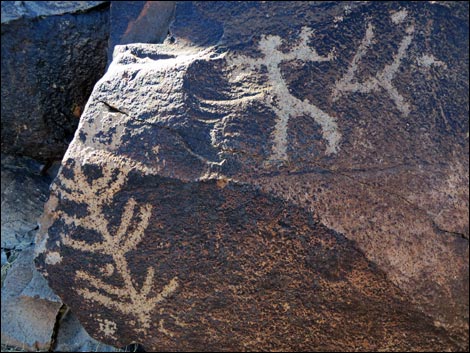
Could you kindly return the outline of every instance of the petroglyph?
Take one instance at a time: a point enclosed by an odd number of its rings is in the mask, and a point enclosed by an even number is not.
[[[428,69],[432,66],[447,68],[447,67],[446,63],[437,59],[432,55],[424,54],[424,55],[416,59],[418,66]]]
[[[151,313],[157,305],[173,294],[178,287],[178,282],[176,276],[155,296],[150,295],[155,284],[153,267],[148,267],[145,279],[140,289],[135,283],[128,265],[126,254],[135,249],[141,241],[145,231],[149,224],[152,208],[150,204],[137,205],[136,200],[131,197],[124,206],[119,225],[113,229],[110,225],[104,213],[104,208],[112,205],[114,195],[121,190],[128,177],[118,168],[114,168],[108,164],[101,166],[102,177],[94,178],[90,183],[85,175],[80,164],[76,162],[72,168],[74,179],[67,179],[64,175],[61,179],[61,185],[59,194],[62,199],[68,199],[80,204],[86,205],[88,215],[81,217],[71,216],[63,211],[58,210],[58,215],[68,226],[72,226],[78,229],[94,231],[101,235],[102,240],[92,243],[72,238],[71,233],[64,234],[62,238],[62,244],[80,251],[110,256],[114,262],[104,266],[98,271],[107,277],[117,272],[121,278],[123,283],[121,287],[114,286],[91,274],[81,270],[76,271],[75,278],[77,282],[85,282],[88,286],[79,286],[76,291],[86,299],[97,302],[109,308],[113,308],[125,314],[135,316],[140,325],[135,331],[143,331],[150,327]],[[111,326],[107,325],[102,329],[112,335]]]
[[[391,15],[391,19],[394,24],[400,24],[405,20],[408,15],[408,13],[406,9],[402,9],[402,10],[396,12],[392,14]]]
[[[48,252],[46,256],[45,262],[48,264],[53,265],[59,264],[62,260],[62,259],[61,255],[57,252]]]
[[[105,336],[110,337],[115,339],[116,338],[114,335],[117,329],[117,326],[115,322],[105,319],[97,319],[100,329],[104,334]]]
[[[252,72],[263,67],[268,70],[269,88],[263,94],[264,100],[273,110],[276,114],[276,124],[272,134],[273,144],[272,152],[269,161],[288,161],[287,153],[288,125],[290,119],[304,115],[310,115],[322,128],[322,137],[327,141],[326,154],[328,155],[337,153],[339,149],[339,144],[341,137],[335,118],[320,109],[306,99],[300,100],[291,94],[281,72],[281,64],[286,61],[299,60],[306,62],[319,62],[330,61],[334,59],[334,49],[326,56],[319,55],[314,48],[310,47],[309,40],[313,33],[311,29],[303,26],[299,42],[291,48],[290,52],[284,52],[279,49],[282,43],[281,37],[273,35],[262,36],[259,43],[259,48],[263,55],[260,59],[241,55],[237,56],[227,57],[228,63],[234,66],[235,81],[243,78],[243,69],[248,69]]]
[[[404,98],[392,84],[393,81],[404,57],[412,41],[415,29],[413,25],[409,25],[405,30],[406,34],[400,43],[398,51],[394,56],[392,64],[386,65],[375,77],[371,77],[360,83],[355,77],[358,66],[361,60],[374,42],[374,27],[370,22],[367,27],[365,35],[357,51],[352,60],[347,72],[335,85],[332,92],[332,97],[333,101],[337,101],[345,92],[352,92],[367,93],[380,90],[385,90],[394,103],[397,109],[406,117],[410,112],[410,105],[406,102]],[[392,20],[395,24],[399,24],[403,22],[407,16],[406,10],[403,10],[392,15]]]

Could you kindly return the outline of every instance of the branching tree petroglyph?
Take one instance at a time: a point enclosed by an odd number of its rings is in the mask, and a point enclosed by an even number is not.
[[[150,327],[151,313],[159,303],[163,301],[177,289],[178,285],[177,278],[173,278],[155,297],[150,295],[154,286],[154,268],[149,265],[143,285],[139,288],[133,279],[126,258],[126,254],[135,249],[142,240],[145,231],[148,226],[152,208],[150,204],[137,205],[135,198],[130,198],[125,204],[119,225],[113,233],[104,212],[104,207],[112,205],[114,195],[121,190],[127,179],[127,175],[121,171],[105,165],[102,169],[102,176],[89,182],[78,162],[73,168],[73,179],[61,178],[62,186],[60,190],[61,197],[69,199],[80,204],[86,204],[87,210],[87,215],[83,217],[71,216],[60,210],[61,219],[68,225],[80,229],[94,231],[101,235],[102,241],[92,243],[74,239],[68,233],[61,238],[63,244],[76,250],[111,256],[113,263],[108,263],[100,272],[105,276],[110,276],[116,271],[122,280],[122,286],[118,287],[108,283],[104,280],[84,271],[78,270],[75,274],[76,281],[84,281],[89,286],[77,289],[78,293],[87,299],[117,310],[125,314],[135,316],[140,325],[138,330],[144,330]]]
[[[306,99],[301,100],[291,94],[281,72],[281,63],[293,60],[301,60],[307,62],[321,62],[334,60],[334,49],[326,56],[321,56],[308,43],[313,33],[311,29],[303,26],[299,42],[291,48],[290,52],[284,52],[279,49],[282,43],[280,36],[269,35],[260,37],[259,48],[263,55],[262,59],[243,56],[235,56],[228,59],[229,63],[238,68],[242,67],[254,70],[263,67],[267,68],[270,87],[264,99],[276,113],[276,124],[272,134],[273,146],[270,161],[287,161],[288,125],[290,119],[303,115],[309,115],[321,126],[323,138],[327,141],[326,154],[338,153],[341,136],[337,126],[336,119],[317,107]]]

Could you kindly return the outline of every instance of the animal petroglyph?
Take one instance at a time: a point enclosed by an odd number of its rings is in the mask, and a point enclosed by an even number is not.
[[[411,43],[415,29],[413,25],[408,26],[405,30],[406,34],[400,43],[397,54],[393,58],[393,62],[382,69],[375,77],[371,77],[363,82],[358,82],[355,76],[359,64],[361,60],[370,48],[374,41],[374,29],[373,24],[369,23],[364,37],[345,75],[338,81],[337,81],[332,93],[333,102],[337,100],[346,92],[353,92],[368,93],[372,91],[376,91],[381,89],[385,90],[394,103],[396,107],[404,116],[408,116],[410,109],[410,105],[406,102],[404,98],[393,85],[392,82]],[[395,19],[396,24],[401,22]]]
[[[321,126],[323,138],[327,141],[326,155],[338,153],[341,136],[337,126],[336,119],[317,107],[306,99],[300,100],[291,94],[281,72],[281,64],[286,61],[299,60],[306,62],[319,62],[330,61],[334,59],[334,49],[326,56],[319,55],[314,48],[310,47],[309,40],[313,33],[311,29],[303,26],[300,36],[300,41],[287,52],[279,50],[282,43],[280,36],[270,35],[262,36],[259,43],[259,48],[263,55],[263,58],[254,58],[241,55],[227,58],[228,62],[238,68],[247,68],[251,71],[265,67],[268,73],[269,85],[268,91],[264,95],[265,101],[273,110],[276,114],[276,124],[272,134],[273,146],[270,161],[288,161],[287,151],[288,125],[290,119],[304,115],[309,115]]]
[[[81,217],[70,216],[63,211],[58,211],[60,217],[67,225],[99,233],[103,239],[98,242],[89,242],[75,239],[69,234],[64,234],[61,241],[64,245],[80,251],[108,256],[112,258],[113,263],[109,263],[99,270],[106,278],[116,272],[122,280],[122,286],[118,287],[110,284],[99,278],[85,271],[79,270],[74,274],[77,282],[83,281],[88,284],[77,289],[78,293],[86,299],[97,302],[105,306],[136,317],[140,325],[137,331],[141,331],[150,327],[151,313],[159,303],[172,294],[178,288],[178,281],[175,276],[156,296],[150,296],[155,286],[154,273],[153,267],[148,267],[145,279],[142,286],[138,287],[132,277],[125,254],[135,249],[142,240],[145,231],[149,224],[152,208],[150,204],[138,205],[134,198],[129,198],[124,207],[119,224],[115,229],[111,227],[104,213],[104,208],[112,205],[114,195],[121,190],[127,179],[127,175],[120,170],[105,164],[102,168],[102,176],[88,181],[79,163],[73,166],[73,179],[61,178],[60,198],[69,199],[80,204],[86,205],[88,215]],[[110,325],[105,325],[104,334],[110,334]]]
[[[355,76],[359,63],[374,42],[374,27],[370,22],[367,27],[365,35],[357,51],[352,60],[347,72],[336,84],[332,92],[332,97],[333,101],[337,100],[343,95],[348,92],[368,93],[372,91],[385,90],[394,103],[396,107],[405,117],[409,115],[410,111],[410,105],[392,84],[402,62],[406,55],[414,36],[415,28],[413,24],[408,25],[405,29],[405,35],[399,45],[398,51],[393,57],[393,62],[387,65],[374,77],[370,77],[362,82],[358,81]],[[420,67],[428,68],[432,65],[446,67],[445,63],[436,59],[431,55],[424,55],[416,61]],[[408,15],[407,10],[401,10],[391,15],[392,22],[396,25],[400,25],[405,22]]]

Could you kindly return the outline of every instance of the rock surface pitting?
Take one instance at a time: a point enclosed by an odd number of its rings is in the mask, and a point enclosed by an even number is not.
[[[450,7],[428,3],[182,2],[177,4],[169,36],[164,44],[129,44],[115,47],[113,63],[95,87],[46,206],[36,263],[51,285],[76,314],[92,337],[120,347],[135,341],[152,350],[468,350],[468,18],[462,16],[469,4]]]
[[[1,153],[29,157],[44,162],[61,159],[74,134],[81,114],[94,85],[103,74],[106,65],[109,28],[109,5],[101,1],[78,2],[64,1],[47,2],[33,1],[2,1],[1,48],[1,60],[2,64],[1,77]]]

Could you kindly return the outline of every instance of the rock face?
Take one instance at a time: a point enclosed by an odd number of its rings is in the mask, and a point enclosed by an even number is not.
[[[468,62],[468,3],[448,6],[431,3],[185,2],[177,4],[169,36],[164,44],[130,44],[116,47],[110,69],[95,87],[56,180],[43,218],[36,262],[54,290],[76,314],[92,337],[120,347],[135,341],[152,350],[468,350],[468,214]]]
[[[38,221],[42,213],[44,205],[49,193],[49,186],[52,180],[48,175],[42,176],[40,174],[43,165],[29,158],[15,158],[11,156],[2,155],[1,162],[1,248],[8,251],[30,245],[34,242],[35,231],[38,227]]]
[[[140,43],[162,43],[167,36],[169,24],[174,15],[175,1],[115,1],[111,3],[110,26],[110,34],[108,54],[108,63],[112,61],[114,47],[119,44]]]
[[[61,352],[121,352],[123,351],[110,346],[105,345],[91,338],[80,323],[76,317],[71,311],[67,311],[60,320],[58,324],[59,329],[57,333],[54,351]]]
[[[28,246],[19,256],[8,273],[2,288],[1,323],[2,321],[1,336],[2,344],[17,346],[30,351],[47,350],[51,348],[53,333],[58,312],[62,305],[61,301],[51,290],[44,279],[35,269],[33,263],[33,246]]]
[[[106,63],[106,51],[108,35],[108,25],[109,5],[102,1],[78,2],[44,2],[34,1],[24,2],[2,1],[1,58],[2,65],[1,76],[2,83],[1,94],[1,153],[27,156],[43,161],[58,159],[62,157],[74,133],[85,104],[96,81],[102,76]]]

